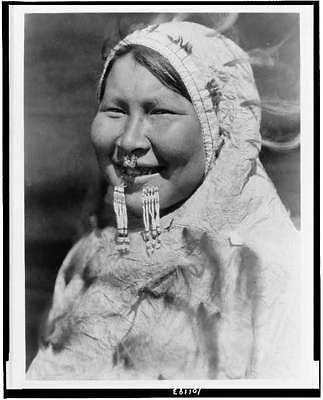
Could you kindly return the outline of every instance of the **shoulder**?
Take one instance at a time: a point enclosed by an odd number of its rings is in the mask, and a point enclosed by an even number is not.
[[[66,256],[58,272],[55,284],[53,300],[53,305],[58,306],[62,303],[69,292],[73,293],[75,291],[81,290],[86,283],[85,281],[87,277],[87,267],[97,254],[99,254],[100,249],[104,246],[105,252],[108,253],[114,240],[114,235],[112,231],[108,229],[103,231],[94,231],[84,236],[75,243]]]
[[[69,281],[75,273],[80,273],[91,253],[97,249],[100,245],[99,241],[99,237],[93,231],[80,239],[75,243],[67,254],[58,272],[58,276],[63,275],[65,280]]]
[[[94,230],[88,234],[79,239],[72,247],[66,256],[63,262],[59,272],[68,275],[79,272],[87,263],[98,250],[104,245],[105,248],[108,252],[111,247],[114,238],[114,234],[110,228],[103,230]]]
[[[45,322],[41,329],[40,336],[41,343],[46,346],[50,343],[58,349],[64,341],[65,333],[70,332],[70,328],[73,324],[75,306],[81,304],[86,295],[87,290],[91,284],[95,279],[89,274],[90,268],[87,267],[99,256],[102,245],[108,252],[114,238],[112,232],[106,231],[94,231],[84,236],[75,243],[65,258],[60,268],[56,279],[54,291],[50,308]],[[102,259],[98,260],[102,263]]]

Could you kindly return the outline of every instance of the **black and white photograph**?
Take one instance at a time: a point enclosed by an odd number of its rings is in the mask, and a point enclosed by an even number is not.
[[[11,235],[10,240],[10,356],[7,370],[12,387],[60,387],[71,382],[77,387],[105,387],[127,381],[127,387],[146,385],[194,390],[194,397],[204,384],[208,387],[318,387],[318,361],[313,358],[313,152],[314,131],[313,124],[313,5],[215,6],[190,5],[178,7],[146,6],[18,5],[9,10],[10,92]]]

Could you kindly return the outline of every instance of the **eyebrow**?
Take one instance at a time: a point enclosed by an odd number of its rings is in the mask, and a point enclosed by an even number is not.
[[[123,107],[126,107],[128,104],[127,100],[124,99],[119,97],[112,97],[110,101],[111,101],[116,104]]]
[[[118,96],[114,97],[113,96],[111,97],[107,96],[109,97],[107,98],[104,96],[102,99],[100,104],[106,104],[110,102],[121,107],[127,107],[127,101],[126,101]]]
[[[175,92],[163,92],[156,97],[156,94],[154,93],[149,94],[140,101],[143,106],[148,108],[161,107],[175,107],[180,113],[182,110],[182,105],[176,95],[182,96]],[[108,103],[111,103],[117,106],[127,109],[129,106],[129,101],[132,100],[127,98],[127,93],[123,93],[121,94],[117,88],[111,87],[105,94],[107,96],[103,96],[101,102],[101,106],[107,106]]]
[[[153,97],[149,97],[142,99],[141,103],[147,105],[145,106],[154,107],[160,105],[162,105],[167,106],[166,102],[170,101],[175,104],[172,105],[179,105],[175,98],[173,98],[170,96],[164,96],[159,98]],[[118,95],[114,96],[113,93],[111,96],[103,97],[101,103],[101,104],[105,104],[109,102],[113,103],[122,107],[127,107],[128,105],[128,101],[122,97]]]

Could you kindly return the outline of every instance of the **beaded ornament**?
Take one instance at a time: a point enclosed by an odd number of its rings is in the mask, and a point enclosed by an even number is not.
[[[145,230],[143,236],[148,254],[152,254],[154,250],[160,248],[160,236],[161,232],[160,225],[160,210],[159,195],[159,191],[158,187],[148,187],[143,189],[142,194],[142,199],[143,219]]]
[[[116,241],[118,250],[122,253],[127,252],[129,248],[128,227],[128,221],[126,205],[125,199],[124,186],[115,186],[114,189],[114,211],[116,216],[117,228],[117,236]]]

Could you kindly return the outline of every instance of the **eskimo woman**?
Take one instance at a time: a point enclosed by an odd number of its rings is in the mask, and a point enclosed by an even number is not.
[[[260,125],[260,101],[247,55],[229,39],[200,24],[186,22],[172,22],[147,26],[128,35],[107,56],[98,89],[99,107],[92,125],[91,136],[102,172],[109,184],[105,199],[107,214],[105,227],[97,227],[74,245],[60,268],[41,346],[27,373],[28,379],[225,379],[294,377],[298,374],[299,325],[299,239],[298,234],[258,158],[261,146]]]

